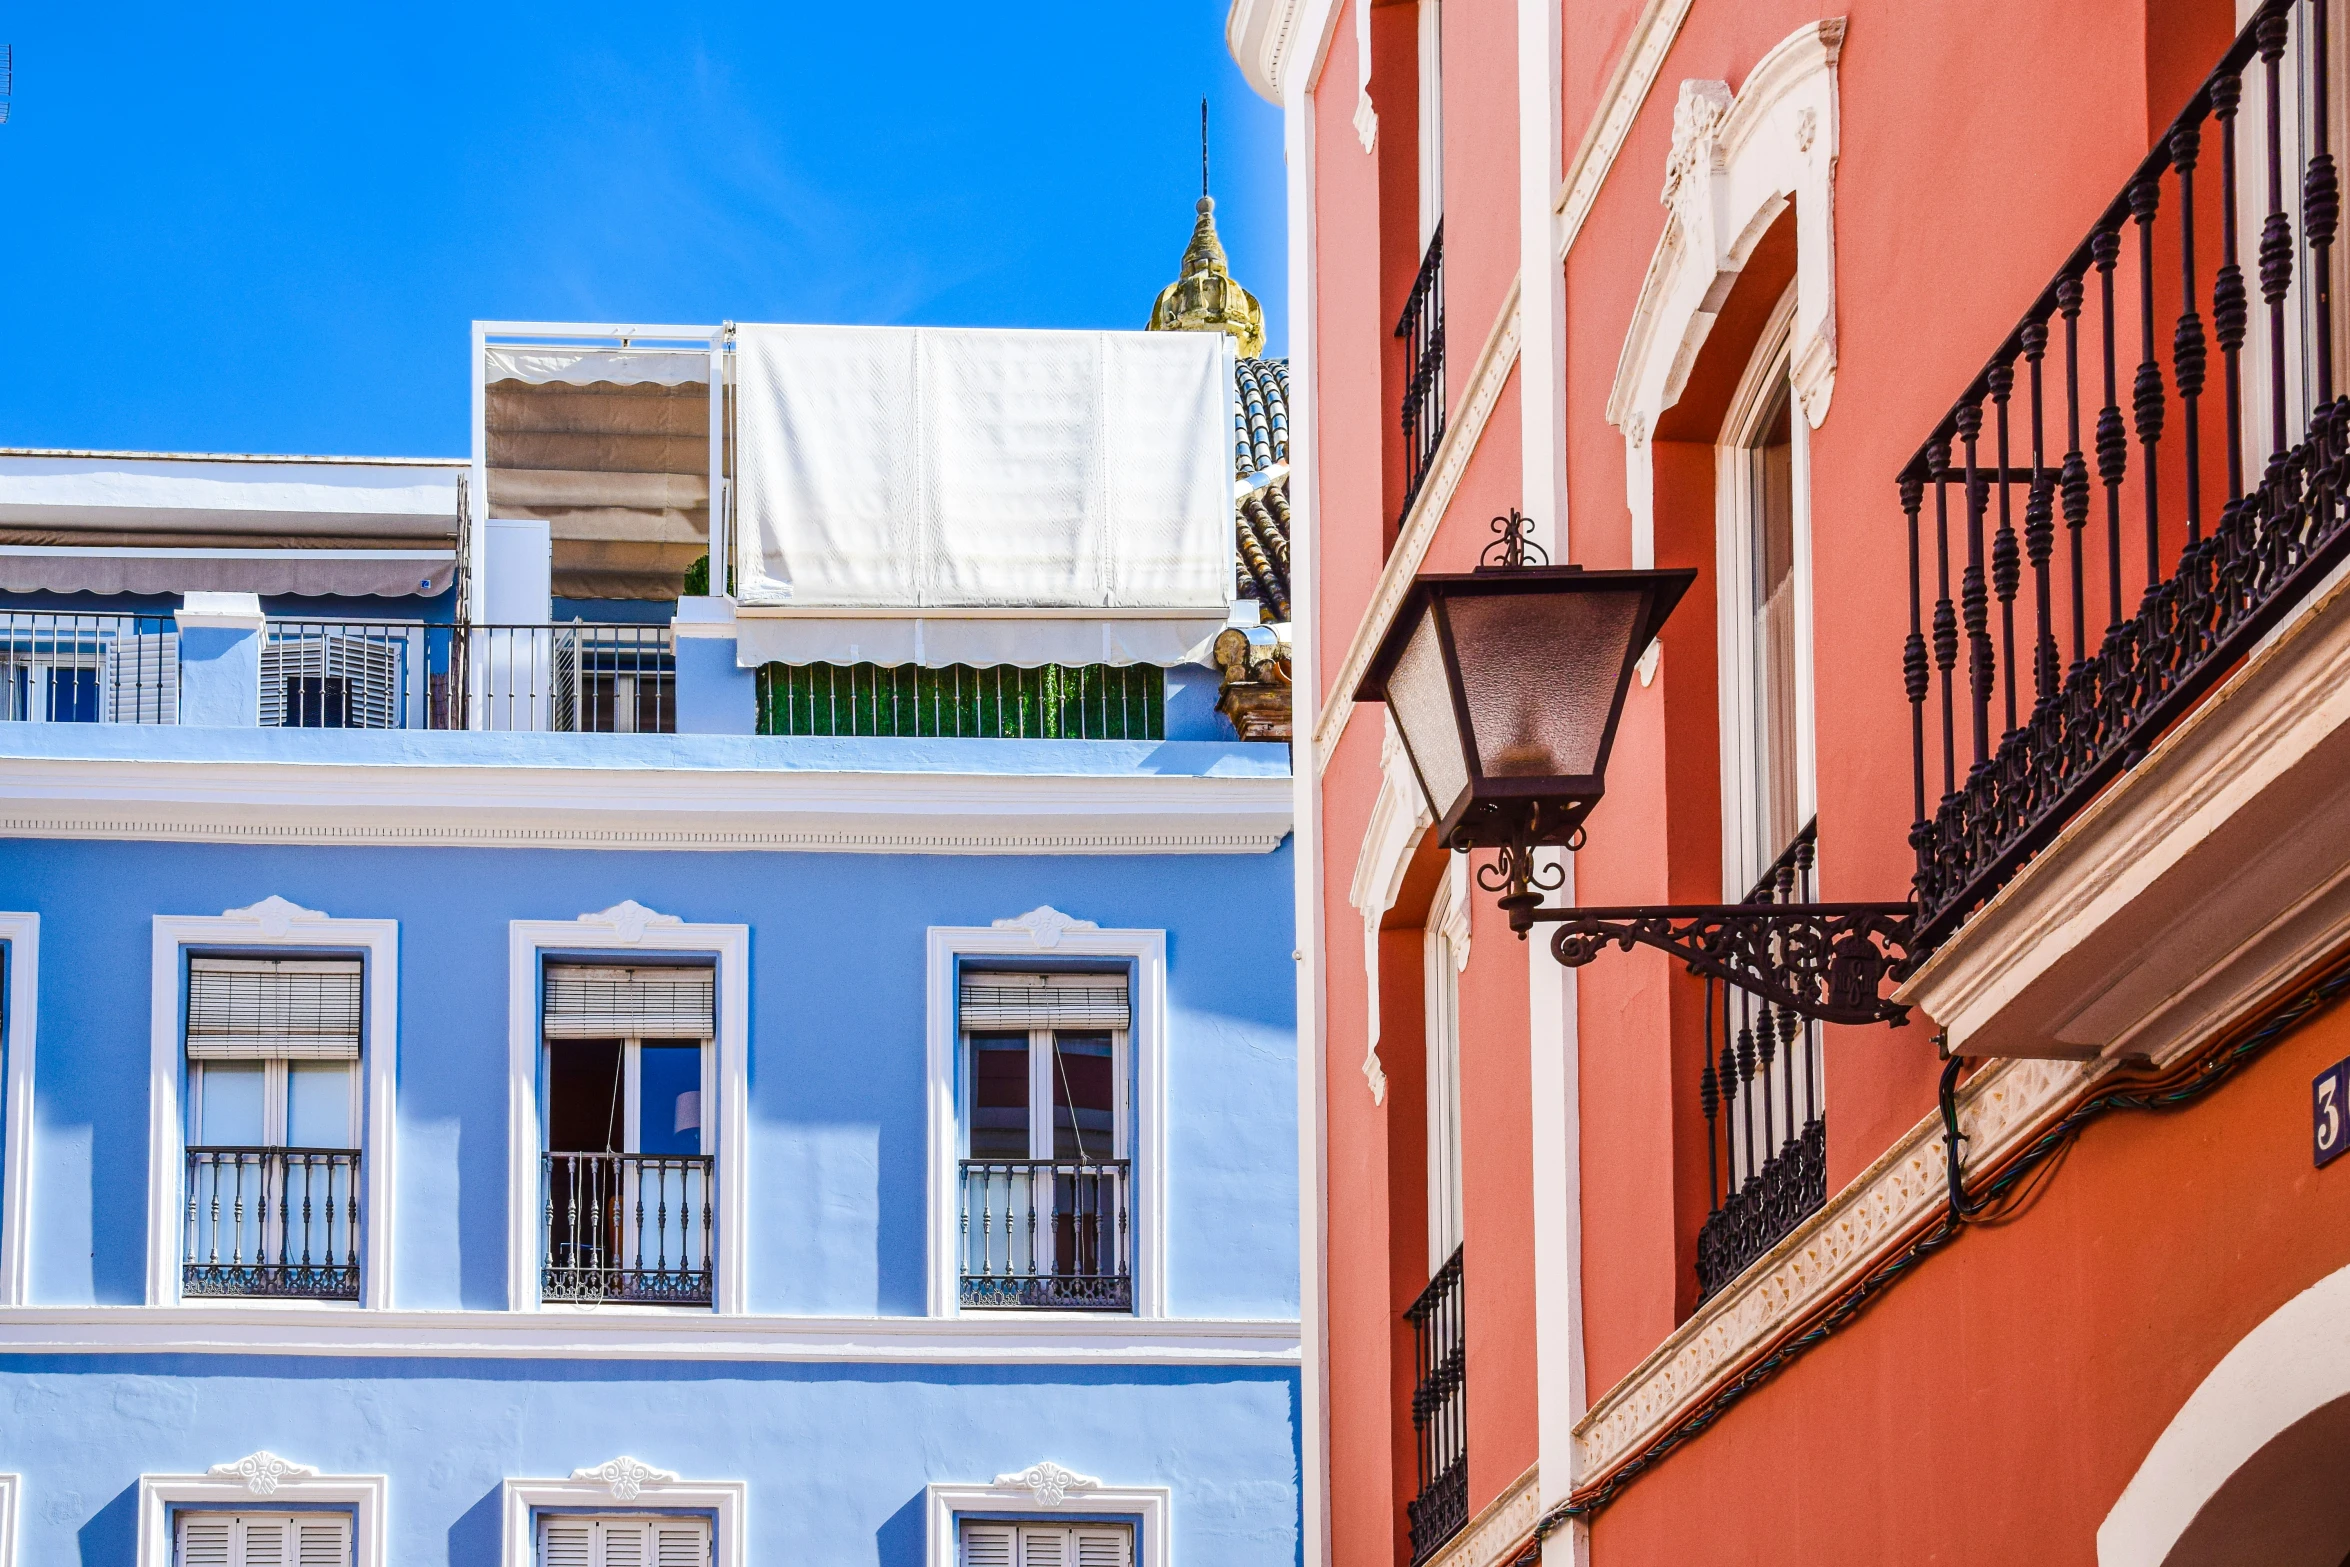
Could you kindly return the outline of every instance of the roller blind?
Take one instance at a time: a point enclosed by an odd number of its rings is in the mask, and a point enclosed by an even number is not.
[[[708,1567],[710,1546],[708,1519],[699,1517],[598,1517],[590,1515],[541,1515],[539,1567]]]
[[[350,1516],[336,1512],[301,1514],[246,1514],[222,1512],[184,1512],[179,1515],[176,1567],[348,1567],[351,1557]]]
[[[714,1037],[714,969],[707,967],[623,967],[549,963],[544,972],[544,1025],[549,1039],[633,1037],[707,1040]]]
[[[1055,1525],[966,1521],[961,1530],[959,1567],[1133,1567],[1131,1529],[1117,1525]]]
[[[189,964],[186,1053],[191,1060],[264,1059],[356,1059],[360,1054],[363,965],[358,959],[245,959],[194,957]]]
[[[1125,1029],[1130,1026],[1128,979],[1124,973],[1093,973],[1023,974],[972,970],[962,973],[959,1006],[961,1025],[966,1030],[1048,1028]]]

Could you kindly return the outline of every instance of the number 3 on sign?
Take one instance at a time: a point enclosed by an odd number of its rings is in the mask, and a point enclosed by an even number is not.
[[[2313,1080],[2313,1153],[2316,1166],[2323,1167],[2350,1148],[2350,1060],[2344,1060],[2321,1073]]]

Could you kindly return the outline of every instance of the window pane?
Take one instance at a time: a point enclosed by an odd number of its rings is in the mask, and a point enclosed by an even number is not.
[[[701,1047],[697,1044],[645,1044],[640,1047],[639,1103],[640,1107],[639,1148],[643,1153],[663,1155],[688,1155],[701,1153]]]
[[[200,1111],[196,1143],[207,1146],[255,1146],[265,1143],[265,1063],[255,1062],[211,1062],[198,1065]]]
[[[1104,1160],[1115,1157],[1114,1079],[1111,1036],[1106,1032],[1057,1032],[1054,1037],[1054,1158]]]
[[[336,1149],[356,1147],[351,1121],[352,1062],[296,1062],[288,1064],[286,1145],[294,1147]]]
[[[1791,400],[1782,387],[1755,454],[1753,667],[1755,674],[1755,753],[1759,767],[1760,821],[1764,841],[1756,847],[1755,874],[1790,843],[1801,824],[1796,815],[1796,709],[1793,462]]]
[[[1026,1159],[1029,1155],[1029,1109],[1028,1044],[1025,1034],[972,1036],[971,1124],[968,1130],[968,1157],[979,1159]]]
[[[558,1152],[617,1152],[622,1146],[624,1094],[622,1044],[619,1040],[565,1040],[548,1043],[548,1149]]]

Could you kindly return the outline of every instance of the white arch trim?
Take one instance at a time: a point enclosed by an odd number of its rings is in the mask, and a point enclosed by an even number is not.
[[[1839,144],[1836,70],[1846,23],[1834,17],[1801,27],[1759,60],[1735,95],[1723,81],[1691,79],[1681,82],[1663,192],[1667,215],[1620,356],[1606,415],[1627,441],[1627,499],[1632,514],[1634,565],[1653,565],[1653,482],[1648,439],[1659,415],[1676,403],[1718,312],[1761,238],[1792,201],[1797,211],[1797,288],[1791,336],[1791,380],[1809,426],[1817,428],[1828,414],[1836,363],[1834,278],[1833,177]]]
[[[2320,1408],[2350,1396],[2350,1267],[2320,1280],[2274,1312],[2227,1353],[2177,1411],[2097,1531],[2097,1557],[2100,1567],[2156,1567],[2166,1560],[2198,1515],[2235,1473],[2279,1435]]]

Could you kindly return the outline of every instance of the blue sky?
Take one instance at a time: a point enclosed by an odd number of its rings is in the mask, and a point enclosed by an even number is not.
[[[8,242],[0,252],[0,295],[12,317],[0,347],[0,445],[451,456],[467,449],[466,343],[470,319],[756,321],[1134,327],[1175,269],[1197,199],[1197,99],[1212,100],[1218,218],[1237,273],[1267,304],[1270,352],[1286,346],[1279,113],[1250,92],[1222,48],[1222,0],[1049,0],[1013,9],[951,0],[836,5],[773,1],[697,6],[27,7],[11,20],[16,89],[0,147]]]

